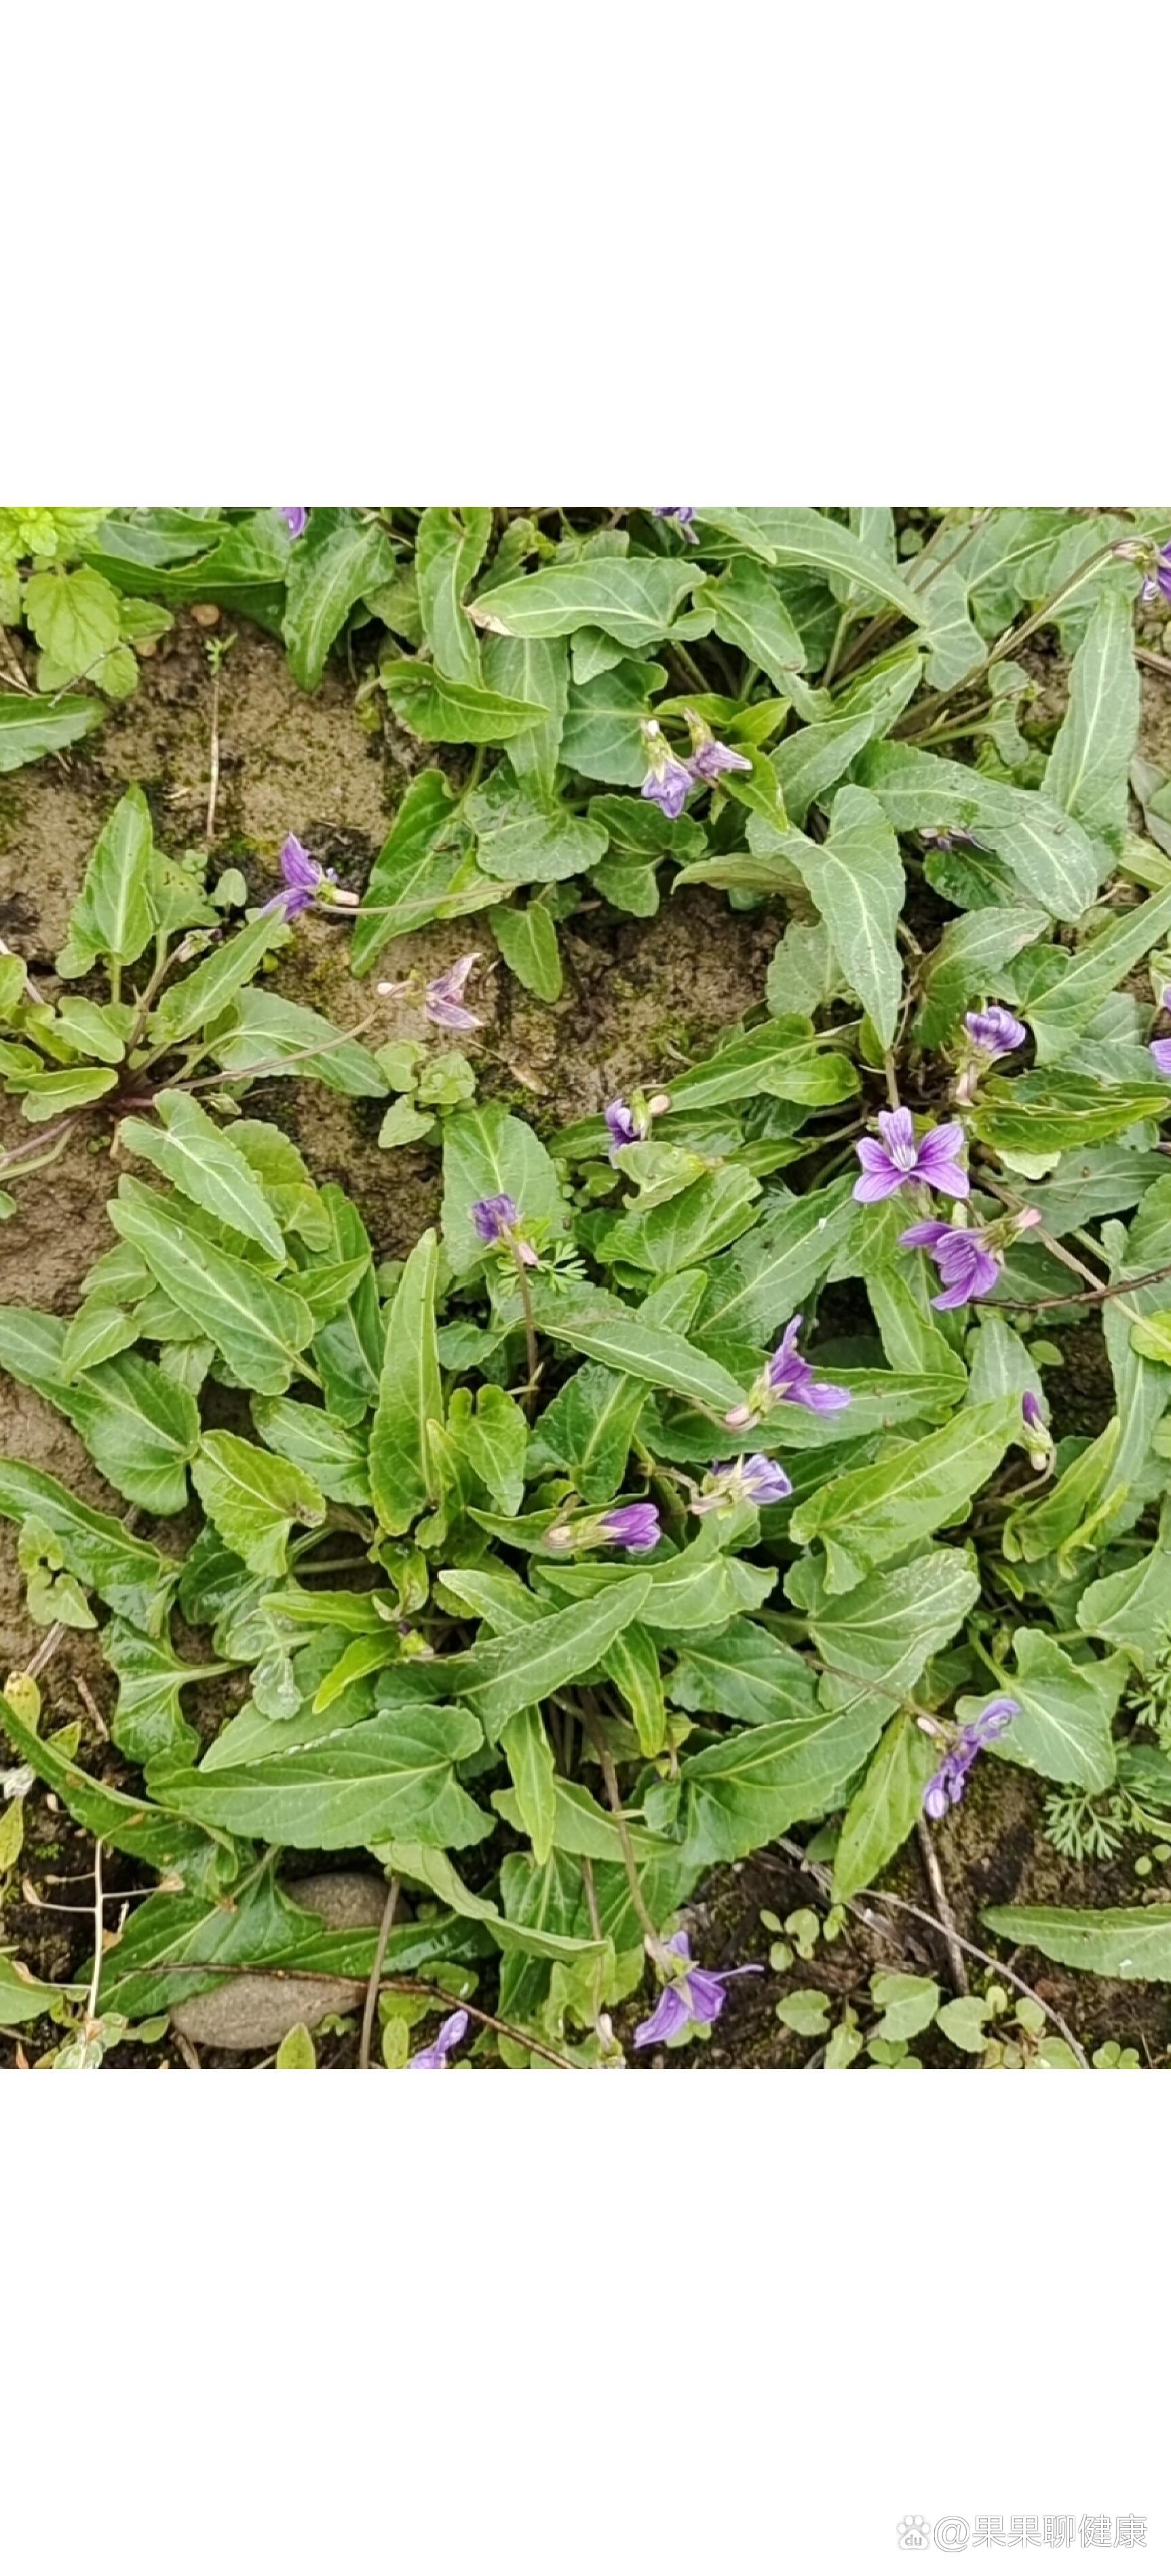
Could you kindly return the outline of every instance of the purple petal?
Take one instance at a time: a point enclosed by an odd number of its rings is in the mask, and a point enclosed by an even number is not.
[[[791,1481],[776,1461],[765,1454],[754,1454],[740,1463],[739,1474],[741,1488],[747,1499],[760,1506],[776,1504],[791,1495],[793,1489]]]
[[[479,1016],[463,1006],[462,997],[468,977],[482,952],[472,952],[457,960],[453,965],[427,984],[425,995],[426,1016],[436,1025],[463,1032],[482,1026]]]
[[[982,1052],[992,1058],[1015,1051],[1026,1043],[1028,1030],[1010,1011],[993,1004],[983,1012],[966,1014],[964,1024],[970,1040]]]
[[[901,1107],[891,1112],[878,1112],[877,1123],[888,1158],[901,1173],[908,1174],[913,1170],[917,1158],[912,1118],[908,1109]]]
[[[693,2018],[704,2024],[712,2024],[723,2011],[725,2003],[724,1980],[718,1973],[696,1967],[691,1969],[684,1983]]]
[[[955,1159],[964,1149],[964,1129],[954,1122],[926,1132],[919,1142],[917,1157],[916,1177],[935,1188],[961,1198],[968,1196],[970,1185],[966,1174]]]
[[[934,1249],[953,1231],[943,1220],[924,1220],[906,1229],[898,1236],[898,1242],[901,1247]]]
[[[644,781],[641,791],[642,797],[655,802],[669,819],[677,819],[683,810],[692,782],[690,770],[681,763],[671,759],[661,769],[651,772]]]
[[[654,1504],[643,1502],[618,1507],[600,1515],[600,1524],[610,1541],[632,1554],[648,1552],[656,1547],[661,1537],[658,1509]]]
[[[1150,1043],[1149,1050],[1157,1071],[1166,1078],[1171,1078],[1171,1039],[1160,1039]]]
[[[417,2052],[409,2059],[407,2071],[445,2068],[450,2053],[462,2040],[468,2028],[469,2015],[462,2009],[455,2012],[444,2021],[434,2041],[427,2047]]]
[[[1032,1390],[1027,1390],[1022,1397],[1022,1413],[1025,1424],[1031,1431],[1043,1427],[1043,1416],[1038,1398]]]
[[[690,765],[693,776],[705,782],[711,782],[724,772],[733,771],[751,772],[752,763],[749,759],[714,738],[704,744],[693,754]]]
[[[633,2044],[637,2047],[646,2047],[670,2040],[686,2027],[693,2017],[688,2002],[677,1985],[668,1985],[663,1989],[653,2014],[636,2027]]]
[[[486,1244],[499,1243],[506,1231],[516,1226],[519,1221],[519,1211],[514,1200],[507,1194],[502,1193],[474,1203],[470,1211],[473,1224],[480,1240]]]
[[[620,1098],[607,1105],[603,1113],[614,1149],[640,1141],[642,1133],[639,1122],[627,1104]]]
[[[815,1413],[827,1414],[847,1408],[853,1400],[850,1391],[827,1382],[814,1381],[808,1385],[794,1390],[790,1399]]]
[[[855,1149],[863,1165],[862,1175],[853,1187],[852,1198],[862,1203],[875,1203],[892,1195],[904,1186],[907,1176],[893,1165],[881,1147],[868,1138],[858,1141]]]
[[[296,540],[304,534],[308,521],[308,507],[300,505],[280,506],[278,513],[284,521],[291,537]]]

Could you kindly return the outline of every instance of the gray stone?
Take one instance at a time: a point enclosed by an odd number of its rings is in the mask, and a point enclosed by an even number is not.
[[[291,1976],[284,1980],[244,1973],[176,2007],[171,2014],[172,2029],[193,2044],[232,2053],[275,2049],[297,2023],[313,2030],[328,2016],[362,2009],[366,1981]],[[286,1893],[298,1904],[321,1918],[330,1929],[376,1928],[381,1923],[387,1883],[373,1874],[339,1870],[284,1884]]]

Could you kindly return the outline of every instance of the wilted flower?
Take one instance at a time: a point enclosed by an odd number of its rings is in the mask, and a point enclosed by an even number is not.
[[[993,1063],[1024,1045],[1028,1035],[1027,1028],[1007,1009],[994,1004],[979,1012],[965,1014],[964,1026],[968,1043],[955,1094],[957,1101],[968,1102],[973,1098],[979,1078]]]
[[[1161,596],[1171,603],[1171,544],[1160,551],[1142,584],[1141,599],[1148,603]]]
[[[445,2019],[434,2041],[428,2046],[414,2053],[409,2060],[407,2071],[445,2068],[450,2054],[463,2040],[469,2025],[469,2014],[461,2008]]]
[[[760,1962],[718,1973],[691,1965],[689,1936],[682,1932],[672,1935],[663,1948],[681,1963],[664,1988],[652,2015],[635,2029],[634,2044],[640,2048],[672,2040],[694,2024],[709,2026],[717,2020],[724,2007],[726,1984],[736,1977],[764,1972]]]
[[[675,520],[687,541],[693,543],[698,541],[697,536],[692,524],[696,515],[695,505],[656,505],[653,510],[653,515],[659,518]]]
[[[957,847],[975,846],[973,836],[968,832],[955,827],[947,828],[925,828],[920,831],[919,838],[924,845],[947,852]]]
[[[296,540],[304,534],[308,521],[308,507],[299,505],[280,508],[278,513],[284,520],[291,537]]]
[[[426,1016],[435,1025],[459,1032],[468,1032],[483,1025],[481,1018],[463,1005],[462,997],[467,980],[482,952],[472,952],[460,958],[448,969],[427,983],[425,991]]]
[[[682,813],[687,795],[693,783],[691,769],[672,752],[657,721],[650,718],[640,726],[649,768],[640,793],[643,797],[655,802],[669,819],[676,819]]]
[[[322,868],[308,853],[295,835],[289,834],[280,852],[280,867],[285,886],[263,908],[266,913],[283,912],[286,921],[291,921],[311,906],[321,896],[323,888],[335,889],[334,871]],[[357,903],[357,896],[343,889],[336,889],[325,898],[345,908],[353,908]]]
[[[515,1201],[505,1192],[473,1203],[470,1213],[477,1234],[484,1245],[506,1247],[528,1266],[537,1266],[539,1256],[532,1245],[518,1236],[517,1229],[522,1221]]]
[[[752,764],[748,758],[718,740],[704,720],[694,710],[686,709],[685,716],[692,743],[692,754],[688,765],[696,782],[711,783],[724,772],[733,771],[750,772]]]
[[[927,1784],[923,1800],[925,1813],[934,1820],[940,1820],[963,1796],[968,1774],[980,1750],[1000,1737],[1020,1711],[1020,1704],[1009,1696],[995,1699],[972,1721],[963,1727],[938,1771]]]
[[[632,1556],[649,1552],[657,1546],[662,1535],[657,1507],[652,1503],[642,1502],[615,1507],[597,1514],[585,1515],[551,1528],[546,1533],[546,1544],[561,1551],[574,1552],[601,1544],[617,1545]]]
[[[1000,1254],[988,1241],[983,1228],[956,1228],[939,1221],[926,1221],[907,1228],[897,1239],[903,1247],[926,1249],[937,1266],[944,1290],[930,1301],[936,1309],[957,1308],[972,1299],[986,1296],[995,1285],[1003,1265]]]
[[[797,1339],[804,1318],[798,1312],[785,1328],[780,1344],[767,1362],[765,1374],[770,1393],[774,1400],[795,1403],[815,1412],[826,1413],[844,1409],[851,1401],[849,1391],[814,1378],[812,1365],[797,1351]]]
[[[873,1204],[916,1182],[961,1199],[969,1195],[969,1179],[956,1159],[964,1144],[963,1127],[951,1122],[937,1129],[928,1129],[916,1143],[911,1113],[902,1106],[892,1112],[879,1112],[877,1122],[883,1142],[863,1138],[855,1145],[863,1173],[854,1186],[854,1199]]]
[[[703,1516],[726,1505],[742,1501],[761,1507],[781,1502],[793,1492],[791,1481],[777,1461],[762,1453],[756,1454],[713,1467],[706,1491],[689,1505],[693,1515]]]
[[[1026,1444],[1031,1463],[1038,1471],[1048,1466],[1053,1450],[1052,1436],[1045,1422],[1038,1398],[1032,1390],[1026,1390],[1022,1397],[1022,1416],[1028,1438]]]
[[[611,1138],[610,1159],[614,1162],[621,1147],[646,1140],[655,1117],[666,1114],[670,1107],[669,1095],[659,1092],[648,1098],[642,1091],[636,1091],[630,1104],[619,1098],[605,1106],[604,1117]]]

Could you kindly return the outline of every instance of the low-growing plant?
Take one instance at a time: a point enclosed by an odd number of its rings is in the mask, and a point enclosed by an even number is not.
[[[400,1041],[347,1083],[353,1043],[322,1025],[297,1046],[279,1000],[248,983],[301,904],[286,898],[214,946],[189,981],[87,1007],[122,1052],[97,1076],[126,1151],[154,1172],[122,1176],[79,1316],[0,1311],[0,1362],[72,1419],[107,1480],[142,1515],[204,1514],[191,1547],[84,1507],[49,1475],[0,1461],[0,1510],[17,1520],[33,1618],[95,1622],[119,1689],[110,1731],[143,1789],[99,1782],[16,1699],[3,1714],[15,1754],[93,1835],[159,1875],[86,1988],[81,2047],[107,2016],[132,2028],[244,1968],[381,1986],[387,2063],[403,2062],[410,2018],[452,2007],[415,2063],[437,2067],[468,2046],[511,2064],[601,2065],[711,2029],[733,1972],[698,1957],[688,1902],[711,1871],[816,1822],[839,1916],[916,1833],[945,1832],[978,1767],[989,1803],[1013,1771],[1053,1785],[1066,1849],[1103,1799],[1157,1833],[1171,1802],[1163,1700],[1171,1634],[1171,1191],[1159,1131],[1171,1105],[1171,1042],[1156,1036],[1171,929],[1171,869],[1156,835],[1130,829],[1138,702],[1134,596],[1171,583],[1155,514],[969,512],[897,528],[889,512],[667,511],[561,532],[479,511],[402,514],[286,513],[223,529],[184,580],[271,548],[304,612],[316,548],[388,549],[349,602],[416,649],[382,657],[378,685],[415,732],[471,751],[465,774],[413,780],[354,917],[354,966],[370,967],[395,933],[479,909],[552,979],[556,908],[539,893],[514,914],[503,895],[582,871],[605,900],[653,910],[661,867],[786,913],[761,1015],[686,1068],[648,1063],[642,1089],[548,1138],[474,1088],[464,1052],[422,1060]],[[360,1093],[397,1092],[384,1141],[443,1143],[443,1213],[393,1274],[379,1267],[359,1208],[268,1124],[206,1114],[274,1056]],[[992,1933],[1112,1977],[1171,1978],[1171,1905],[990,1908]],[[149,884],[141,800],[130,797],[87,880],[66,953],[76,971],[136,960],[109,932]],[[365,1850],[392,1882],[382,1933],[333,1931],[298,1904],[281,1853]],[[957,2048],[1008,2068],[1069,2064],[1069,2047],[996,1987],[930,2009]],[[1067,1326],[1102,1333],[1115,1406],[1096,1436],[1051,1420]],[[94,1081],[76,1019],[29,1001],[19,984],[16,1086],[62,1115],[46,1034]],[[850,2004],[826,2060],[898,2064],[927,1981],[895,1977],[869,2040]],[[1051,625],[1071,658],[1065,713],[1021,727],[1035,679],[1016,654]],[[466,1029],[470,954],[427,987],[431,1023]],[[777,1970],[818,1942],[802,1908],[778,1923]],[[247,1694],[211,1734],[202,1689],[228,1674]],[[286,893],[328,902],[321,870],[301,851]],[[171,1637],[174,1611],[208,1642],[196,1663]],[[223,1017],[181,998],[207,976]],[[1163,790],[1134,772],[1148,818]]]

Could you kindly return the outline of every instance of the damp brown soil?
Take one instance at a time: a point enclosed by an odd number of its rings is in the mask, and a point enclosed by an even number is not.
[[[657,1085],[760,1001],[780,915],[736,912],[714,891],[686,888],[646,922],[585,904],[562,929],[566,989],[552,1007],[534,1001],[497,965],[486,922],[434,927],[396,945],[393,973],[434,972],[467,943],[485,952],[482,1084],[549,1131],[641,1082]],[[144,787],[163,846],[206,850],[211,700],[206,630],[185,612],[142,670],[139,690],[78,750],[0,780],[0,932],[52,996],[53,965],[89,854],[114,800],[133,781]],[[241,626],[222,667],[219,706],[219,776],[212,855],[244,870],[255,897],[272,886],[280,842],[292,830],[351,887],[361,889],[420,751],[403,734],[372,727],[345,669],[332,669],[314,698],[295,688],[278,643]],[[1003,1765],[989,1765],[938,1840],[958,1931],[979,1945],[981,1909],[995,1902],[1134,1904],[1171,1889],[1133,1876],[1129,1857],[1098,1868],[1065,1863],[1042,1837],[1038,1786]],[[380,1104],[348,1101],[319,1084],[286,1080],[258,1085],[248,1105],[296,1138],[318,1179],[337,1179],[360,1203],[380,1258],[403,1256],[439,1207],[438,1159],[426,1148],[379,1151]],[[18,1214],[0,1230],[0,1297],[68,1315],[87,1269],[112,1239],[104,1209],[118,1178],[108,1133],[96,1118],[91,1132],[20,1189]],[[691,2066],[798,2066],[812,2053],[776,2021],[776,2001],[792,1985],[818,1983],[865,2013],[867,1980],[877,1966],[948,1972],[937,1933],[909,1917],[875,1911],[798,1969],[739,1981],[708,2048],[663,2062]],[[25,1800],[25,1848],[3,1896],[0,1941],[46,1979],[74,1977],[91,1948],[92,1843],[40,1787]],[[784,1854],[770,1853],[715,1874],[694,1908],[707,1960],[725,1967],[767,1957],[771,1936],[759,1919],[817,1901],[808,1879]],[[1171,2061],[1171,1998],[1164,1989],[1074,1977],[1025,1954],[1017,1967],[1090,2046],[1117,2037],[1154,2065]],[[345,926],[311,916],[276,962],[275,987],[351,1028],[376,1013],[369,1042],[420,1033],[417,1014],[350,977]],[[127,1776],[105,1732],[112,1682],[92,1636],[68,1637],[46,1674],[46,1725],[80,1724],[80,1760],[114,1782]],[[0,1448],[58,1476],[96,1506],[119,1509],[70,1427],[37,1397],[5,1380],[0,1391]],[[41,1635],[26,1617],[12,1529],[0,1523],[0,1673],[25,1666]],[[1070,1391],[1079,1429],[1099,1429],[1108,1395],[1096,1333],[1070,1339]],[[1147,679],[1149,749],[1171,767],[1171,688]],[[914,1904],[933,1906],[912,1844],[883,1883]],[[181,2065],[173,2041],[114,2053],[109,2067]],[[142,1880],[132,1861],[107,1854],[107,1885],[132,1899]],[[352,2064],[355,2041],[344,2033],[320,2041],[321,2064]],[[231,1683],[200,1715],[214,1726],[234,1703]],[[23,2034],[29,2059],[52,2041],[44,2023]],[[0,1105],[0,1144],[28,1134]],[[20,2063],[14,2042],[0,2040],[0,2065]],[[175,1524],[162,1534],[174,1545],[190,1533]]]

